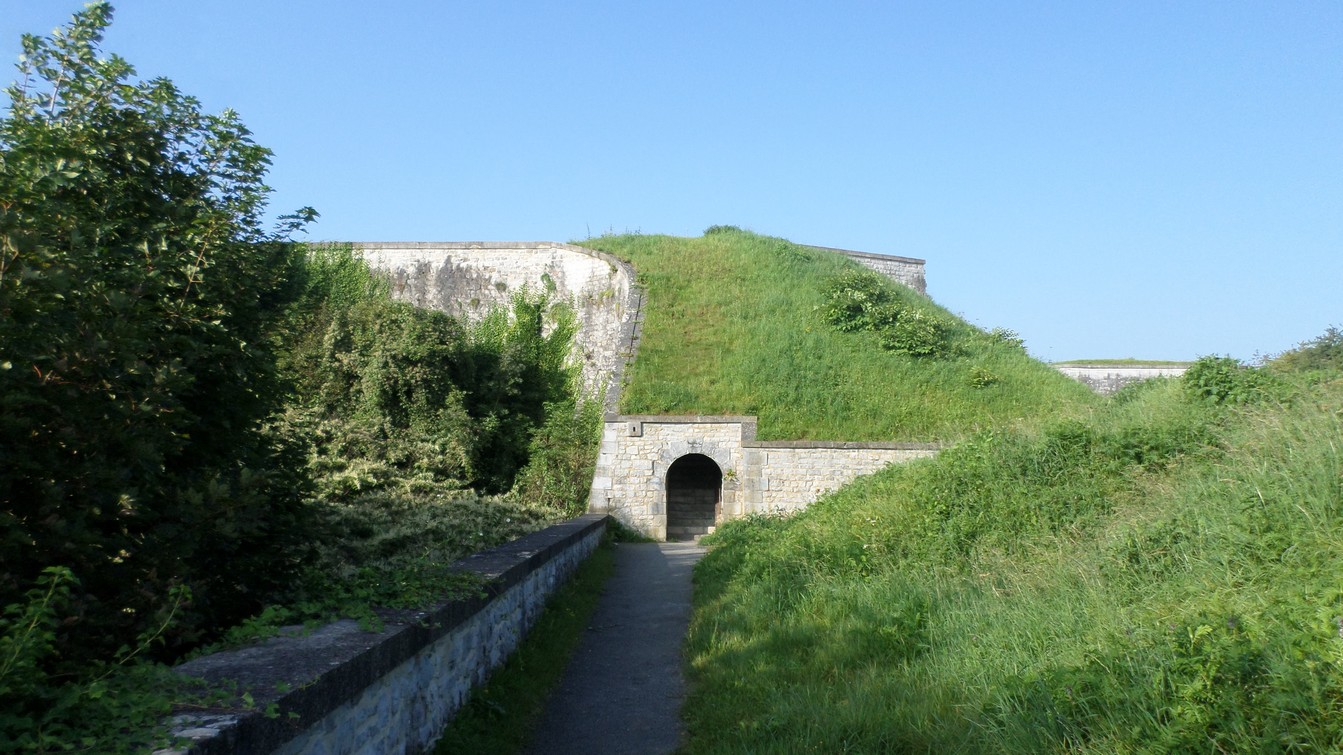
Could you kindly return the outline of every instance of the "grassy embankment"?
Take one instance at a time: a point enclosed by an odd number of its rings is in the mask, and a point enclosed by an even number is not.
[[[822,312],[830,301],[826,287],[858,265],[840,255],[734,229],[722,229],[697,238],[644,235],[605,236],[576,242],[630,260],[647,290],[643,338],[621,406],[627,413],[714,414],[759,415],[761,439],[884,440],[952,440],[975,428],[995,426],[1044,413],[1073,414],[1096,402],[1084,387],[1029,357],[1008,339],[993,338],[958,319],[918,293],[891,284],[888,288],[894,306],[926,314],[944,327],[948,347],[937,357],[914,357],[881,347],[881,333],[863,329],[846,333],[828,324]]]
[[[697,569],[696,609],[689,642],[694,691],[687,706],[692,752],[1172,752],[1338,751],[1343,745],[1343,518],[1343,381],[1317,376],[1308,384],[1210,359],[1182,381],[1162,381],[1128,390],[1086,416],[979,434],[932,459],[867,477],[789,519],[761,518],[729,524],[713,537],[714,548]]]
[[[777,240],[731,230],[694,239],[624,235],[583,242],[632,260],[650,291],[645,339],[623,407],[628,412],[756,413],[765,437],[959,439],[940,457],[867,477],[791,518],[757,518],[725,525],[697,572],[696,612],[689,641],[693,693],[687,707],[691,752],[1315,751],[1343,749],[1343,591],[1337,578],[1343,487],[1343,390],[1336,378],[1290,379],[1212,359],[1181,381],[1157,381],[1104,401],[1086,396],[1003,339],[988,338],[903,291],[900,306],[943,319],[948,345],[932,359],[891,351],[882,306],[862,307],[853,320],[830,316],[839,304],[861,300],[871,290],[832,285],[847,262]],[[1343,336],[1332,330],[1308,348],[1279,362],[1300,369],[1342,364]]]

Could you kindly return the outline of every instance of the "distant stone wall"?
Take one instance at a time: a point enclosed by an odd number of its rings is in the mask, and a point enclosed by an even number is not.
[[[607,416],[589,503],[590,512],[608,513],[651,538],[667,538],[666,475],[673,462],[688,454],[701,454],[715,461],[723,474],[720,521],[760,513],[797,510],[858,477],[892,464],[935,455],[937,446],[925,444],[788,441],[756,441],[756,418],[745,416]]]
[[[358,242],[354,244],[374,269],[386,271],[391,277],[393,296],[421,307],[436,309],[474,322],[497,306],[508,306],[512,296],[525,287],[533,291],[548,291],[574,306],[579,326],[571,359],[581,365],[583,385],[588,395],[605,395],[608,411],[615,411],[625,367],[636,351],[643,296],[630,266],[612,255],[572,245],[552,242]]]
[[[1129,384],[1159,377],[1180,377],[1188,368],[1184,366],[1152,367],[1141,367],[1118,365],[1054,365],[1058,371],[1085,384],[1093,390],[1104,395],[1111,395]]]
[[[299,631],[246,647],[201,657],[176,667],[177,673],[207,681],[233,695],[250,694],[250,708],[177,715],[173,721],[174,734],[190,742],[184,747],[159,751],[154,755],[228,755],[277,752],[286,755],[344,755],[421,752],[431,747],[476,686],[505,661],[541,613],[548,598],[597,547],[609,521],[602,515],[586,515],[459,561],[454,567],[482,577],[481,593],[420,612],[384,612],[385,626],[378,632],[364,631],[355,620],[336,621],[307,634]]]
[[[832,248],[828,247],[811,246],[810,248],[821,249],[842,254],[866,267],[890,278],[899,283],[926,295],[927,291],[925,268],[926,261],[921,259]]]

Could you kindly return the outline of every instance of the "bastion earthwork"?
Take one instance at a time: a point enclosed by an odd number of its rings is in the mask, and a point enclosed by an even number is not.
[[[892,464],[933,455],[936,447],[923,444],[785,441],[757,441],[755,417],[691,416],[629,416],[616,413],[626,368],[637,353],[644,297],[630,265],[610,255],[574,245],[551,242],[384,242],[355,244],[373,268],[389,275],[394,296],[419,306],[438,309],[473,321],[524,288],[550,293],[573,304],[579,327],[570,359],[580,365],[584,391],[602,397],[606,411],[598,460],[589,498],[589,511],[609,514],[654,539],[688,539],[710,532],[722,521],[755,513],[795,511],[855,478]],[[815,247],[841,254],[923,294],[927,288],[923,260]]]

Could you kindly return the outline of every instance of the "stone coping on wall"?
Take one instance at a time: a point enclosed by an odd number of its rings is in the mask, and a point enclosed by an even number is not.
[[[741,447],[746,448],[850,449],[899,450],[940,450],[941,445],[936,443],[869,441],[772,440],[757,440],[758,417],[748,415],[620,415],[608,413],[603,420],[608,423],[625,423],[631,425],[631,434],[641,434],[641,430],[633,427],[644,423],[659,424],[741,424]]]
[[[586,254],[592,256],[617,260],[614,256],[604,252],[561,242],[542,241],[405,241],[359,242],[348,242],[358,248],[386,250],[395,249],[439,250],[470,249],[497,250],[561,248]]]
[[[606,529],[609,519],[605,514],[587,514],[454,562],[453,569],[480,577],[482,587],[472,596],[446,601],[425,610],[378,610],[383,626],[379,631],[366,631],[354,620],[339,620],[305,634],[300,627],[254,645],[222,651],[181,664],[174,670],[185,676],[202,680],[236,697],[248,692],[252,698],[249,707],[179,714],[172,721],[174,735],[192,740],[190,748],[159,751],[203,755],[271,752],[357,696],[387,674],[482,611],[488,604],[596,530]],[[280,715],[267,715],[268,707]]]
[[[1151,371],[1172,372],[1176,371],[1183,372],[1194,364],[1190,362],[1179,362],[1167,364],[1132,364],[1096,362],[1092,363],[1069,363],[1061,364],[1057,363],[1049,365],[1058,370],[1070,369],[1085,370],[1128,371]]]
[[[866,252],[830,247],[815,245],[802,245],[806,248],[835,252],[846,256],[883,261],[896,261],[919,265],[926,265],[926,259],[906,257],[898,255]]]

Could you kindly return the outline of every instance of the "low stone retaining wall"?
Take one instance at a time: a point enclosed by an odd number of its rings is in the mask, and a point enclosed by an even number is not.
[[[1139,367],[1133,366],[1095,364],[1097,365],[1055,365],[1055,369],[1063,374],[1083,383],[1098,393],[1105,395],[1114,394],[1126,385],[1159,377],[1181,377],[1188,368],[1184,366]]]
[[[475,687],[509,656],[544,608],[547,599],[597,547],[609,521],[605,515],[589,514],[462,560],[454,566],[485,580],[480,595],[444,603],[425,611],[383,611],[384,629],[367,633],[353,620],[338,621],[310,633],[276,637],[253,646],[217,653],[180,665],[178,673],[202,679],[235,695],[250,694],[253,704],[248,709],[176,716],[172,722],[175,735],[193,740],[188,748],[159,751],[156,755],[214,755],[246,753],[320,754],[419,752],[431,746]]]
[[[926,295],[927,289],[925,268],[926,260],[893,255],[881,254],[809,245],[809,248],[819,249],[840,253],[864,266],[918,292]]]

